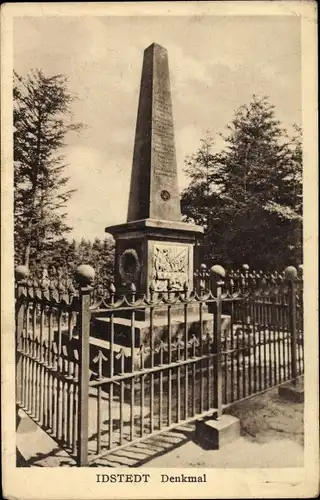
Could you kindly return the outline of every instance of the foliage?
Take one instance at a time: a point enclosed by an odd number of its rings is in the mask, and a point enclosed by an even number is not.
[[[16,263],[23,263],[27,264],[38,257],[42,257],[52,250],[54,242],[58,242],[71,229],[67,224],[64,209],[73,192],[67,185],[69,179],[65,174],[65,168],[64,157],[61,153],[67,134],[71,131],[78,132],[83,128],[82,124],[74,123],[71,111],[71,105],[74,99],[68,89],[67,78],[61,75],[46,77],[41,70],[33,70],[25,78],[14,72],[13,96],[14,100],[13,118],[14,124],[14,219],[15,257]]]
[[[302,260],[302,147],[301,130],[296,126],[294,137],[290,138],[275,117],[274,107],[264,98],[253,97],[252,103],[240,107],[236,112],[233,120],[227,127],[227,135],[222,136],[225,144],[221,152],[212,153],[213,140],[209,138],[203,140],[199,150],[186,161],[186,170],[190,178],[190,184],[182,195],[182,210],[187,220],[192,220],[204,226],[205,230],[201,259],[211,261],[219,261],[227,265],[237,265],[247,262],[251,267],[272,268],[280,268],[289,264],[300,264]]]
[[[46,253],[44,257],[35,259],[30,266],[31,274],[42,272],[44,268],[51,272],[54,268],[55,272],[60,271],[62,275],[72,277],[77,266],[81,264],[89,264],[94,268],[96,276],[96,283],[104,287],[108,287],[113,280],[114,270],[114,242],[111,237],[107,237],[102,241],[97,238],[92,242],[83,238],[78,243],[76,240],[68,241],[64,238],[55,242],[50,251]]]

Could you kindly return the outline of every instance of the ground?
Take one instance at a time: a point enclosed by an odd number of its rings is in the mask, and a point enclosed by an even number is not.
[[[291,403],[280,400],[277,389],[274,389],[266,393],[244,401],[235,405],[228,413],[239,418],[241,423],[241,437],[236,441],[226,445],[218,451],[212,451],[204,450],[191,441],[178,450],[173,451],[166,457],[162,457],[151,461],[148,465],[158,467],[164,466],[197,467],[235,467],[240,468],[273,467],[303,467],[303,446],[304,442],[303,421],[303,403]]]
[[[277,388],[273,390],[239,403],[227,412],[240,419],[241,425],[241,432],[246,437],[261,443],[276,439],[281,439],[286,438],[302,446],[304,445],[303,418],[303,403],[292,403],[279,398]]]
[[[264,467],[303,467],[303,443],[304,439],[303,426],[303,403],[292,403],[284,401],[279,398],[277,389],[273,389],[265,393],[238,403],[228,410],[228,413],[239,418],[241,423],[241,437],[237,440],[224,446],[219,450],[206,450],[194,441],[194,424],[186,425],[172,432],[166,432],[113,454],[96,465],[113,467],[126,466],[136,467],[144,465],[148,467],[221,467],[251,468]],[[40,443],[46,438],[35,439],[35,435],[29,437],[29,441],[34,447],[33,453],[29,450],[27,458],[23,448],[26,448],[27,432],[19,436],[21,454],[26,458],[25,466],[55,466],[72,465],[65,454],[52,443],[54,449],[50,456],[49,441],[41,452]]]

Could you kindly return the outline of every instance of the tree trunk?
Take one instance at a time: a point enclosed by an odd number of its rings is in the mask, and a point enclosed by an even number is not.
[[[24,265],[28,267],[29,267],[30,256],[31,246],[30,242],[28,242],[25,247],[24,258]]]

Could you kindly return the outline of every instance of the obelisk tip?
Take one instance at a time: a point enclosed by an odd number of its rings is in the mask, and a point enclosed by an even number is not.
[[[152,50],[156,50],[167,51],[166,48],[159,44],[155,42],[152,43],[152,44],[145,49],[145,52]]]

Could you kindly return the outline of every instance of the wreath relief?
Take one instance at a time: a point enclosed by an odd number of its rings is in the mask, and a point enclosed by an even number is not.
[[[119,271],[121,278],[125,281],[133,281],[136,277],[136,276],[140,269],[140,264],[138,255],[135,249],[126,249],[120,257],[119,266]]]

